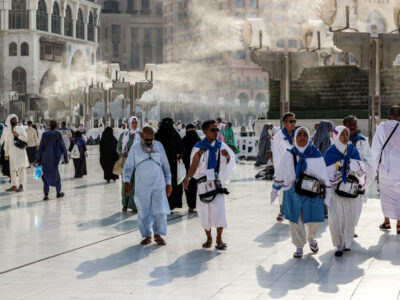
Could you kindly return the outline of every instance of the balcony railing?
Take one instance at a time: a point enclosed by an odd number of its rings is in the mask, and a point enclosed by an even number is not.
[[[53,14],[52,19],[52,27],[51,29],[52,33],[61,34],[61,17],[59,16],[54,16]]]
[[[28,29],[29,27],[29,11],[27,10],[18,10],[14,9],[9,11],[9,29]]]
[[[37,11],[36,14],[36,26],[37,30],[46,31],[48,31],[48,14],[43,12]]]

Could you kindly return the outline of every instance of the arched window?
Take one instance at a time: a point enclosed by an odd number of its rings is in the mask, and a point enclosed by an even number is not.
[[[52,19],[52,25],[51,29],[52,33],[61,34],[61,22],[60,11],[59,6],[57,2],[54,2],[53,6]]]
[[[18,67],[12,71],[12,90],[17,92],[20,94],[25,94],[26,92],[26,73],[24,69],[20,67]]]
[[[48,31],[48,17],[46,4],[44,0],[39,0],[38,5],[38,9],[36,13],[36,26],[37,30],[46,31]]]
[[[17,44],[14,42],[13,42],[9,44],[9,56],[17,56]]]
[[[83,13],[81,9],[79,9],[76,23],[76,37],[80,39],[84,39],[84,26]]]
[[[25,42],[24,41],[21,45],[21,56],[29,56],[29,44]]]
[[[72,13],[71,9],[69,5],[67,5],[66,10],[64,21],[64,33],[67,37],[68,36],[72,37],[73,33],[73,28]]]
[[[162,3],[157,3],[155,6],[155,14],[159,16],[162,16],[163,14],[163,10]]]
[[[94,41],[95,22],[95,20],[92,12],[91,11],[89,15],[88,32],[88,40],[93,41]]]
[[[29,27],[29,12],[26,8],[26,0],[13,0],[11,9],[9,12],[9,29],[28,29]]]

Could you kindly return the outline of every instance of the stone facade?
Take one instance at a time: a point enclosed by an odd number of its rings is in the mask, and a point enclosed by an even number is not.
[[[156,63],[158,64],[163,62],[163,13],[162,0],[128,0],[124,1],[108,0],[99,0],[103,7],[100,18],[102,24],[99,38],[100,46],[100,59],[110,63],[119,63],[122,70],[144,70],[145,64],[150,63]]]
[[[94,72],[97,59],[97,35],[100,6],[94,2],[80,0],[76,1],[62,0],[15,0],[13,1],[0,1],[1,5],[0,14],[1,18],[0,37],[0,102],[3,106],[3,112],[9,111],[9,100],[11,91],[17,92],[21,102],[19,106],[21,111],[15,111],[24,116],[30,109],[32,99],[40,99],[52,97],[60,91],[55,89],[68,88],[72,81],[70,77],[76,71]],[[77,86],[83,82],[75,82]]]

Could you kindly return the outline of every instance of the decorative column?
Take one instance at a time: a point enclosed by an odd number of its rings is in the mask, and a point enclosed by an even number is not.
[[[84,22],[84,40],[87,40],[88,38],[88,22]]]
[[[32,30],[36,30],[36,11],[32,9],[30,10],[29,11],[29,29]]]
[[[51,12],[52,11],[48,12],[48,25],[47,32],[52,32],[52,16]]]

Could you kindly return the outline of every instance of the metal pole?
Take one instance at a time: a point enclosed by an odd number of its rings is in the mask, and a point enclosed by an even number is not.
[[[282,53],[281,58],[281,65],[282,73],[281,71],[280,92],[280,101],[281,99],[280,108],[280,122],[281,127],[283,126],[282,117],[286,112],[289,112],[290,108],[290,59],[289,55],[283,55]]]
[[[87,92],[85,92],[85,127],[88,131],[90,128],[90,110],[89,95],[90,91],[89,88]]]
[[[106,127],[111,126],[110,117],[110,105],[111,93],[111,89],[107,90],[106,91],[106,103],[105,107],[106,113]]]
[[[375,134],[377,123],[379,122],[381,115],[381,98],[380,77],[380,73],[381,65],[380,67],[381,57],[380,40],[375,38],[371,38],[370,43],[370,54],[371,60],[369,72],[369,92],[368,115],[368,130],[369,142],[372,143],[372,138]]]

